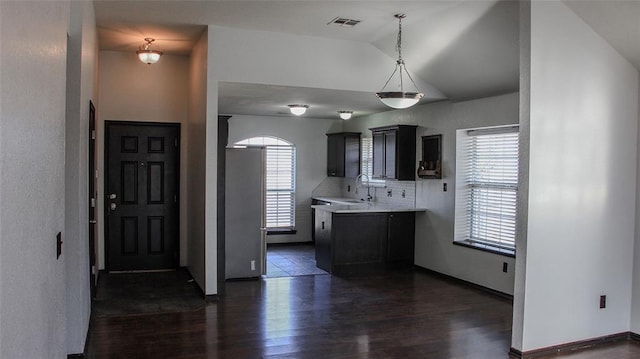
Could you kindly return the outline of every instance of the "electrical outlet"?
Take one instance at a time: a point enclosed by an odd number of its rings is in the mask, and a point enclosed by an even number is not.
[[[351,191],[351,187],[349,184],[347,187],[347,192],[350,192]]]
[[[254,271],[256,270],[256,265],[255,260],[251,260],[251,270]]]
[[[509,272],[508,271],[508,264],[507,262],[503,262],[503,266],[502,271],[505,273]]]
[[[392,197],[392,189],[388,189],[387,191],[387,195],[388,197]]]
[[[447,192],[447,183],[443,183],[443,191],[446,192]]]
[[[62,252],[62,246],[63,240],[62,242],[61,232],[58,232],[56,236],[56,259],[60,259],[59,258]]]
[[[600,297],[599,304],[599,308],[601,309],[606,308],[606,295],[601,295]]]
[[[406,197],[406,192],[403,188],[402,193],[401,195],[403,199],[404,198]]]

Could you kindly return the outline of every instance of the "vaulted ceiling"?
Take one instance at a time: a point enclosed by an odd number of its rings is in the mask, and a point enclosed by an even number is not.
[[[437,89],[450,100],[461,100],[483,97],[517,91],[519,76],[519,5],[517,1],[480,0],[474,1],[322,1],[318,0],[280,1],[263,0],[253,1],[204,0],[200,1],[157,0],[94,0],[100,50],[135,51],[145,37],[156,37],[156,47],[167,53],[188,54],[206,25],[212,25],[364,42],[376,47],[390,58],[388,73],[374,74],[381,77],[381,85],[392,70],[398,26],[393,14],[404,13],[408,16],[403,22],[403,56],[409,69],[422,80]],[[640,2],[603,0],[599,1],[565,1],[567,5],[593,27],[636,66],[640,69],[640,47],[637,43],[640,33]],[[306,89],[269,88],[264,85],[238,84],[224,84],[220,89],[220,113],[273,114],[267,107],[282,103],[288,92],[298,94]],[[370,99],[354,93],[339,94],[308,88],[309,94],[317,101],[333,102],[351,97],[354,104],[359,106],[359,114],[384,111],[373,95]],[[343,27],[329,23],[337,17],[354,19],[362,21],[354,27]],[[315,114],[322,118],[335,118],[335,112]],[[275,93],[273,100],[269,98],[268,93]],[[251,100],[257,97],[262,100],[258,103]]]

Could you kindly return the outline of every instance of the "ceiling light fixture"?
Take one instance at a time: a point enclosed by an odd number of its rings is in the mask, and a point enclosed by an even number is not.
[[[346,120],[350,119],[352,117],[353,111],[348,111],[344,110],[346,111],[338,111],[339,115],[341,119]]]
[[[290,105],[288,105],[289,108],[291,113],[297,116],[300,116],[304,114],[309,107],[308,105],[294,104]]]
[[[414,81],[407,70],[402,55],[402,19],[407,16],[404,14],[397,14],[393,16],[398,19],[399,27],[396,46],[396,50],[398,53],[398,59],[396,63],[395,69],[383,87],[381,91],[376,93],[377,97],[387,106],[398,109],[402,109],[410,107],[416,104],[424,95],[424,94],[419,91]],[[405,92],[403,85],[403,70],[415,87],[416,92]],[[387,86],[396,73],[398,73],[399,81],[397,82],[400,91],[384,91]]]
[[[141,62],[145,63],[150,65],[158,62],[163,53],[160,51],[150,49],[151,44],[156,40],[152,38],[145,38],[146,43],[140,46],[139,49],[136,53]]]

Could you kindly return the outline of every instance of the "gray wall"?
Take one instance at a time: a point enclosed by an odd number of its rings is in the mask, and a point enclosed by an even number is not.
[[[329,132],[333,126],[340,125],[341,120],[331,120],[300,117],[262,117],[234,115],[229,121],[229,145],[243,139],[260,136],[266,136],[277,137],[292,143],[296,148],[296,225],[297,233],[293,235],[271,235],[267,236],[268,243],[305,242],[311,241],[311,191],[326,178],[326,150],[327,142],[325,134]],[[227,166],[233,165],[228,162]]]
[[[344,130],[362,132],[365,137],[371,137],[370,127],[394,124],[407,124],[418,125],[416,140],[417,159],[421,158],[422,145],[420,136],[442,134],[443,179],[417,179],[416,184],[416,206],[429,209],[426,213],[419,213],[416,218],[416,245],[415,264],[442,273],[509,294],[513,294],[514,273],[513,269],[515,262],[513,258],[454,245],[455,190],[456,130],[460,129],[510,124],[518,123],[519,116],[518,112],[519,96],[516,93],[458,103],[444,102],[422,105],[403,110],[390,111],[368,116],[359,117],[344,122]],[[507,263],[510,269],[507,274],[502,272],[503,261]],[[448,192],[443,192],[443,183],[448,184]]]
[[[636,168],[638,121],[638,71],[562,2],[532,2],[529,19],[531,24],[529,150],[529,196],[526,235],[521,237],[518,246],[526,246],[526,263],[518,262],[518,286],[524,290],[516,292],[514,311],[522,314],[522,322],[513,322],[514,348],[525,351],[617,333],[630,331],[636,198]],[[607,309],[599,309],[599,295],[607,295]]]
[[[90,289],[89,284],[90,280],[88,210],[88,181],[89,101],[93,100],[95,105],[96,81],[97,42],[93,2],[71,2],[71,14],[69,32],[67,67],[67,114],[65,134],[65,234],[64,245],[66,256],[66,267],[67,353],[83,353],[91,309]]]
[[[71,254],[64,247],[62,256],[57,261],[55,241],[56,233],[65,231],[65,105],[67,38],[70,10],[68,2],[11,2],[1,1],[0,6],[0,60],[2,64],[0,78],[0,323],[0,358],[66,358],[66,329],[65,280],[66,262]]]
[[[205,32],[198,41],[192,52],[190,59],[189,92],[189,100],[188,119],[185,130],[188,141],[189,153],[186,164],[187,176],[187,201],[188,205],[187,212],[187,267],[200,287],[204,290],[205,286],[205,256],[204,252],[205,244],[205,205],[204,200],[205,184],[206,116],[207,104],[206,100],[207,88],[207,33]]]
[[[187,120],[189,105],[189,76],[190,60],[188,56],[164,55],[158,63],[151,65],[143,64],[132,52],[100,51],[99,60],[99,105],[96,109],[98,114],[97,129],[97,145],[98,195],[97,216],[99,224],[98,236],[99,268],[105,269],[104,246],[104,181],[104,121],[127,121],[172,122],[184,124]],[[187,261],[186,214],[188,208],[186,190],[187,172],[186,168],[188,148],[187,132],[181,127],[180,171],[180,265],[185,266]]]

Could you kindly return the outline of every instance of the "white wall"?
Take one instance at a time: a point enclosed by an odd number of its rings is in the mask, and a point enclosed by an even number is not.
[[[514,273],[513,269],[515,262],[513,258],[464,247],[453,244],[454,234],[455,198],[456,129],[460,129],[501,125],[518,123],[518,93],[456,103],[442,102],[418,106],[403,110],[390,111],[345,121],[344,130],[362,132],[364,137],[371,137],[371,127],[395,124],[407,124],[418,125],[416,137],[416,160],[421,158],[422,149],[421,136],[442,134],[442,157],[443,179],[417,179],[416,184],[416,206],[428,208],[426,213],[418,213],[416,217],[416,244],[415,264],[445,274],[509,294],[513,294]],[[510,269],[507,274],[502,272],[503,262],[507,262]],[[448,184],[448,192],[443,192],[443,183]]]
[[[65,101],[67,36],[70,9],[68,2],[14,2],[0,1],[0,85],[0,335],[0,358],[66,358],[65,289],[65,273],[66,261],[70,254],[63,245],[63,255],[56,261],[55,233],[65,231]]]
[[[326,39],[270,32],[234,29],[209,25],[208,32],[209,55],[207,60],[206,159],[205,239],[206,294],[217,294],[217,222],[217,196],[215,191],[217,183],[217,141],[218,83],[223,81],[349,90],[375,92],[381,87],[380,78],[372,77],[370,73],[385,73],[393,60],[371,45],[352,41]],[[428,85],[419,82],[419,86],[433,96],[441,96],[441,94],[431,90]]]
[[[325,134],[330,132],[331,127],[343,120],[329,120],[300,117],[261,117],[234,115],[229,121],[229,145],[243,139],[260,136],[266,136],[277,137],[292,143],[296,148],[296,225],[297,233],[290,235],[271,235],[267,236],[268,243],[305,242],[311,241],[311,192],[316,187],[326,178],[326,152],[327,140]],[[227,164],[228,167],[237,164]]]
[[[188,156],[185,164],[187,172],[187,224],[187,267],[199,286],[204,290],[205,286],[205,204],[204,200],[205,186],[206,117],[207,105],[206,99],[207,93],[207,32],[204,32],[192,51],[190,60],[188,121],[184,130],[188,140]]]
[[[636,171],[638,104],[638,72],[590,28],[561,2],[535,2],[531,4],[531,58],[528,229],[526,239],[527,255],[523,278],[524,284],[524,299],[516,297],[515,306],[523,305],[522,345],[519,350],[526,351],[630,330],[635,207]],[[599,295],[607,295],[607,309],[598,309]],[[516,313],[522,308],[514,307]]]
[[[632,302],[631,330],[633,333],[640,334],[640,222],[638,219],[638,214],[640,214],[640,146],[638,146],[637,163],[637,168],[636,177],[638,181],[636,187],[636,219],[635,232],[634,255],[633,287]],[[640,95],[638,98],[639,103],[638,107],[639,109],[638,120],[640,123]],[[640,125],[637,137],[640,138]],[[640,93],[640,80],[639,85],[638,93]]]
[[[75,354],[83,352],[88,329],[91,310],[89,249],[88,182],[89,100],[95,100],[94,95],[97,49],[97,40],[95,28],[95,20],[93,2],[71,2],[71,14],[69,30],[67,81],[67,115],[65,139],[66,162],[65,193],[65,232],[64,247],[67,255],[66,268],[67,353]]]
[[[98,228],[99,269],[105,269],[104,248],[104,126],[104,121],[128,121],[171,122],[184,124],[188,118],[189,100],[189,57],[164,54],[158,63],[151,65],[141,63],[133,52],[99,51],[99,101],[96,107],[97,115],[97,144],[98,196],[97,212]],[[185,130],[181,127],[180,173],[180,266],[187,264],[187,220],[186,169],[188,144]]]

